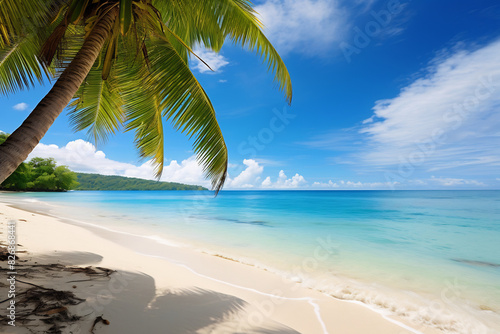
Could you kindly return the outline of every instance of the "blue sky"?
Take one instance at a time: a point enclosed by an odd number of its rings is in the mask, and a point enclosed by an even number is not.
[[[230,153],[230,171],[226,189],[499,189],[500,183],[500,4],[493,0],[483,1],[311,0],[268,0],[254,2],[266,27],[266,33],[282,55],[291,74],[294,91],[292,105],[288,106],[260,59],[254,54],[228,43],[218,55],[199,48],[197,52],[216,72],[211,72],[194,60],[191,64],[194,72],[212,99]],[[140,161],[130,133],[117,134],[98,147],[93,146],[84,132],[73,133],[65,112],[57,120],[31,156],[51,157],[77,171],[154,178],[148,161]],[[162,180],[208,185],[194,159],[191,144],[185,137],[167,127],[165,171]],[[0,97],[4,112],[0,128],[4,132],[13,132],[50,88],[50,82],[31,90]]]

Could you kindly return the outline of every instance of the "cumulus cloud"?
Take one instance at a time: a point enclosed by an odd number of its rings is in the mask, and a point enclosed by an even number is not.
[[[203,168],[198,164],[195,156],[192,156],[187,159],[183,160],[180,164],[175,160],[173,160],[167,165],[164,168],[161,180],[165,181],[185,183],[191,184],[202,185],[206,187],[210,187],[210,182],[206,180],[203,174]]]
[[[217,53],[202,47],[197,47],[192,51],[198,56],[206,63],[211,67],[209,68],[197,58],[193,56],[191,58],[191,64],[192,68],[196,69],[201,73],[213,73],[218,72],[225,66],[229,64],[229,61],[223,56],[219,53]]]
[[[24,102],[20,102],[22,103],[19,103],[13,106],[13,109],[19,111],[23,111],[28,109],[29,105],[26,103]]]
[[[96,149],[94,145],[83,140],[79,139],[71,142],[61,148],[55,145],[38,144],[28,158],[29,160],[33,157],[54,158],[61,165],[65,165],[78,172],[97,173],[107,175],[116,175],[149,179],[154,179],[154,169],[150,162],[146,162],[140,165],[136,165],[117,161],[107,158],[104,152]],[[177,182],[207,186],[209,186],[209,182],[203,177],[203,169],[198,165],[194,156],[180,162],[173,160],[164,166],[164,170],[161,179],[162,181]]]
[[[69,142],[66,146],[60,147],[53,144],[49,145],[41,144],[43,143],[38,144],[28,157],[28,159],[35,157],[49,158],[50,157],[54,158],[59,164],[66,165],[79,172],[98,172],[107,175],[115,174],[120,175],[127,169],[133,166],[133,165],[107,159],[105,153],[97,150],[93,144],[80,139]]]
[[[293,51],[303,53],[308,53],[312,54],[324,51],[329,50],[334,43],[339,41],[343,34],[344,30],[346,13],[341,9],[337,0],[269,0],[264,3],[255,7],[255,9],[260,15],[263,23],[265,27],[264,31],[266,35],[277,49],[282,53]]]
[[[262,181],[264,170],[264,165],[253,159],[246,159],[242,162],[246,168],[233,178],[229,177],[226,183],[225,189],[247,189],[251,188],[256,189],[262,188],[267,189],[292,189],[302,187],[308,184],[302,175],[296,174],[290,178],[288,178],[282,169],[274,182],[273,182],[270,176],[265,177],[263,181]]]
[[[500,40],[496,40],[485,46],[471,50],[462,49],[448,54],[444,53],[431,62],[424,74],[402,89],[397,97],[377,101],[373,109],[374,114],[363,122],[361,133],[367,136],[369,150],[362,152],[361,157],[364,163],[381,166],[397,165],[408,161],[416,166],[425,166],[429,171],[468,166],[500,166],[500,134],[498,130],[500,126],[500,93],[500,64],[497,59],[500,52]]]
[[[263,181],[261,185],[263,188],[286,189],[294,189],[299,188],[306,185],[308,183],[303,176],[296,173],[293,177],[289,178],[286,175],[283,170],[281,170],[275,183],[272,182],[269,176]]]
[[[242,162],[246,167],[240,174],[233,179],[229,178],[226,187],[231,188],[251,188],[255,187],[260,180],[264,169],[258,162],[252,159],[246,159]]]

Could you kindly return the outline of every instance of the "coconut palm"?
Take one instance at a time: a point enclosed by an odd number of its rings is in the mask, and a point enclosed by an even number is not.
[[[0,147],[0,183],[11,174],[35,147],[64,108],[69,104],[70,119],[75,130],[85,130],[96,143],[105,141],[108,136],[123,128],[135,132],[135,143],[142,157],[151,160],[155,167],[157,177],[161,176],[164,158],[163,119],[170,120],[174,128],[194,139],[193,148],[206,176],[211,179],[213,188],[217,191],[223,186],[227,171],[228,153],[221,130],[217,122],[214,109],[207,95],[190,70],[188,59],[196,56],[191,49],[199,44],[218,53],[226,40],[256,52],[274,73],[278,85],[290,103],[292,90],[288,72],[281,58],[263,33],[262,26],[249,0],[26,0],[0,0],[0,90],[4,94],[31,87],[46,77],[57,78],[53,87],[22,124]]]

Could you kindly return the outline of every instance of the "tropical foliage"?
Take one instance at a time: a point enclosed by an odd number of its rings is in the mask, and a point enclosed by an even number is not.
[[[290,102],[292,94],[290,77],[282,59],[262,32],[262,25],[248,0],[52,0],[1,0],[0,7],[0,91],[4,94],[29,87],[49,76],[58,78],[56,84],[23,124],[0,149],[0,183],[2,179],[2,168],[12,169],[24,160],[70,100],[70,118],[75,130],[84,130],[96,142],[104,142],[108,136],[122,129],[134,132],[136,145],[142,157],[155,163],[157,177],[161,175],[164,158],[164,146],[163,121],[168,119],[174,127],[194,139],[193,148],[206,174],[212,181],[213,188],[218,190],[223,186],[227,172],[228,155],[227,148],[210,99],[189,68],[189,57],[196,57],[191,49],[199,45],[218,52],[227,40],[257,53],[268,65],[268,69],[273,72],[279,87]]]
[[[136,178],[132,178],[120,176],[113,176],[95,174],[77,173],[79,185],[75,190],[207,190],[206,188],[199,186],[182,184],[180,183],[164,182],[147,180]]]
[[[0,186],[0,190],[21,191],[64,191],[73,189],[79,185],[77,181],[77,175],[65,166],[57,166],[54,159],[33,158],[27,163],[22,163]],[[0,134],[0,145],[8,138],[8,134]]]
[[[29,173],[28,172],[29,168],[26,163],[22,162],[18,167],[4,182],[0,184],[0,189],[9,190],[9,189],[14,190],[23,190],[27,188],[27,184],[29,179],[28,177]],[[0,132],[0,145],[7,139],[8,135]]]

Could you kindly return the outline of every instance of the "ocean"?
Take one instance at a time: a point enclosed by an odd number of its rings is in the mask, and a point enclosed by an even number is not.
[[[500,191],[223,191],[216,197],[209,191],[72,191],[65,193],[32,193],[0,194],[0,200],[69,219],[80,224],[92,224],[111,230],[131,233],[149,238],[152,242],[177,247],[188,247],[265,269],[336,298],[359,302],[386,315],[398,315],[417,329],[424,323],[452,333],[500,333]]]

